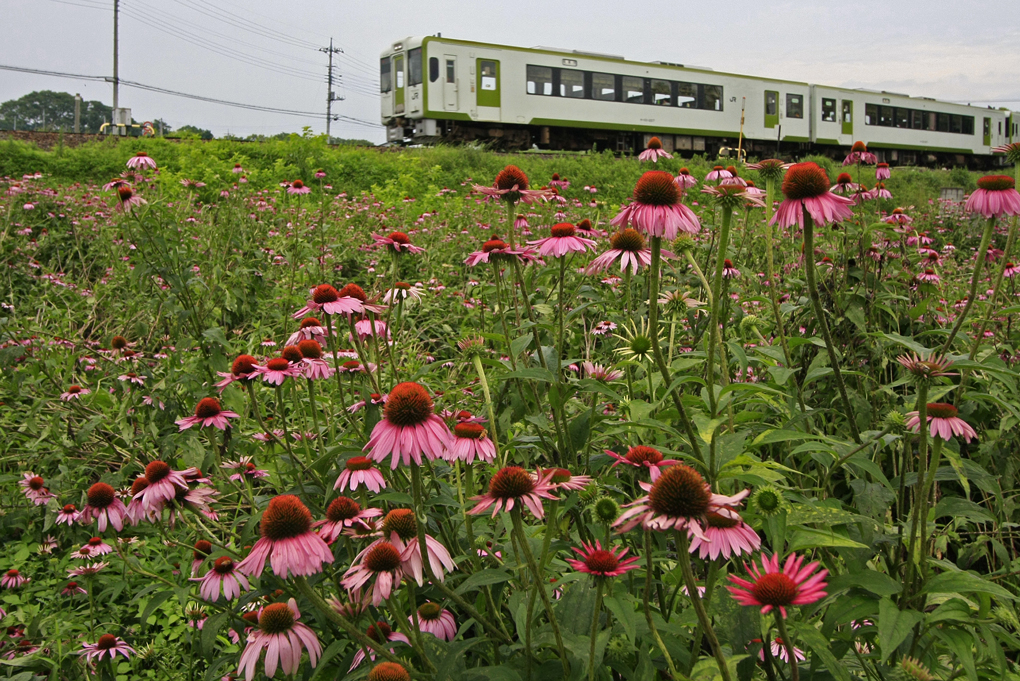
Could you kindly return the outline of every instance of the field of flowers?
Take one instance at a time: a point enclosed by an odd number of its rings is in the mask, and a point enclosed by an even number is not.
[[[841,167],[822,157],[793,165],[770,159],[738,167],[668,157],[654,140],[640,158],[503,156],[470,149],[332,150],[316,137],[258,144],[127,140],[45,152],[17,143],[0,143],[0,250],[6,265],[0,303],[0,539],[0,680],[187,679],[553,680],[894,681],[1020,679],[1020,560],[1017,543],[1020,449],[1016,242],[1020,145],[1002,149],[1003,174],[888,168],[858,143]],[[968,192],[960,203],[938,197],[950,185]]]

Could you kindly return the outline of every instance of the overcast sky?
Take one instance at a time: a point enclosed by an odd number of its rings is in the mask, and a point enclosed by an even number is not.
[[[1020,1],[856,0],[851,2],[731,0],[725,2],[568,0],[503,2],[302,0],[285,2],[260,0],[121,0],[120,78],[183,92],[263,106],[324,113],[315,119],[243,110],[121,87],[121,106],[130,107],[136,120],[162,118],[175,127],[190,123],[222,135],[298,131],[305,125],[324,132],[326,55],[315,50],[333,40],[345,52],[338,56],[339,93],[346,99],[334,105],[334,112],[374,124],[333,123],[333,135],[380,140],[377,61],[386,45],[408,36],[441,33],[447,37],[524,46],[540,45],[612,53],[643,61],[659,60],[708,66],[717,70],[843,86],[890,90],[911,95],[1020,108]],[[4,20],[0,32],[0,64],[89,75],[109,75],[112,71],[112,0],[0,0]],[[83,98],[112,103],[111,84],[0,71],[0,102],[42,89],[82,93]]]

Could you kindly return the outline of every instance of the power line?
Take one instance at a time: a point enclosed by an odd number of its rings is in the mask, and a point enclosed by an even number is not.
[[[262,26],[251,21],[216,8],[212,6],[205,6],[186,0],[172,0],[176,3],[215,20],[246,31],[281,42],[305,48],[316,49],[315,44],[311,42],[289,36],[276,30]]]

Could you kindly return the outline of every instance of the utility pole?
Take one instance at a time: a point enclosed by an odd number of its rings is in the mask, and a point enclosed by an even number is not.
[[[327,82],[328,84],[326,118],[326,126],[327,144],[330,136],[330,126],[332,120],[338,120],[339,117],[334,118],[331,112],[331,107],[333,102],[342,100],[344,98],[338,98],[333,91],[333,54],[342,52],[342,48],[334,48],[332,37],[328,48],[320,48],[319,51],[328,54],[328,71]]]
[[[113,15],[114,19],[113,36],[113,110],[112,114],[113,120],[111,121],[114,134],[119,134],[116,123],[117,123],[119,103],[119,44],[118,40],[119,18],[119,0],[114,0],[113,5]]]
[[[80,133],[80,121],[81,105],[82,99],[80,93],[76,93],[75,97],[74,120],[74,127],[73,129],[75,134]]]

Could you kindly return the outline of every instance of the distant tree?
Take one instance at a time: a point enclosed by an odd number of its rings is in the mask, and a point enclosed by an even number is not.
[[[214,139],[214,136],[212,132],[208,130],[202,129],[192,125],[183,125],[171,134],[166,136],[177,138],[194,138],[206,140]]]
[[[0,104],[0,129],[11,130],[58,130],[73,131],[74,121],[74,94],[46,90],[33,92],[18,99],[12,100]],[[112,108],[98,101],[81,101],[80,122],[82,132],[97,133],[103,123],[111,122]]]

